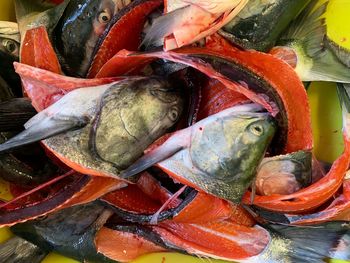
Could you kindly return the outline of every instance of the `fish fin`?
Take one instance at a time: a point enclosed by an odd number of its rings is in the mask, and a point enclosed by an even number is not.
[[[298,59],[298,63],[296,69],[297,74],[300,76],[303,81],[325,81],[346,83],[350,83],[350,68],[347,67],[342,63],[339,60],[329,49],[325,49],[320,56],[316,56],[307,62],[303,63],[303,58]],[[300,58],[300,55],[297,56]]]
[[[340,240],[336,248],[334,248],[330,255],[330,258],[332,258],[340,260],[350,260],[350,234],[345,234]]]
[[[33,244],[19,237],[14,237],[0,245],[0,262],[15,263],[25,263],[29,262],[34,263],[40,263],[48,253],[48,251],[44,250]]]
[[[292,23],[280,40],[280,45],[285,45],[289,43],[297,54],[298,60],[296,71],[303,81],[325,81],[346,82],[350,82],[350,69],[346,67],[326,45],[327,33],[327,28],[325,19],[323,16],[326,12],[329,1],[327,1],[318,7],[315,6],[319,1],[313,0],[309,4],[304,10]]]
[[[344,109],[349,113],[350,113],[350,86],[349,84],[345,84],[339,83],[337,85],[337,91],[341,106]]]
[[[350,68],[350,49],[344,47],[337,43],[332,40],[327,36],[325,40],[326,46],[331,50],[344,65]]]
[[[129,178],[160,162],[172,156],[176,153],[180,151],[184,148],[184,145],[177,143],[176,136],[175,136],[168,139],[165,143],[153,150],[147,153],[126,169],[119,174],[119,178]]]
[[[338,96],[340,103],[342,111],[343,121],[343,130],[347,136],[350,136],[350,125],[349,121],[350,107],[350,84],[338,83],[337,84],[337,88]]]
[[[331,256],[333,251],[334,251],[345,234],[349,232],[349,223],[342,222],[338,222],[324,223],[324,224],[309,226],[294,226],[268,225],[278,233],[276,235],[272,232],[271,250],[274,250],[273,255],[280,258],[273,258],[279,262],[283,262],[288,258],[288,262],[299,263],[305,262],[314,263],[324,262],[324,258]],[[284,245],[280,245],[282,240],[283,240]],[[282,250],[280,254],[278,250]]]
[[[35,125],[31,125],[25,130],[9,140],[4,143],[0,145],[0,153],[1,153],[32,143],[49,138],[62,133],[72,130],[84,127],[87,123],[87,120],[75,117],[75,118],[70,116],[65,119],[62,115],[58,118],[54,116],[45,119]]]
[[[308,5],[301,13],[290,25],[286,32],[281,36],[280,41],[298,40],[302,42],[305,47],[307,51],[306,53],[311,57],[317,54],[321,53],[324,48],[323,42],[327,32],[325,21],[325,19],[321,16],[326,12],[328,4],[328,0],[320,6],[315,9],[315,7],[319,0],[312,0]]]
[[[174,27],[181,23],[182,18],[183,14],[187,11],[188,6],[180,8],[159,17],[155,19],[151,26],[147,31],[145,36],[140,46],[145,46],[146,50],[151,47],[155,47],[162,46],[164,38],[172,33]]]
[[[30,100],[27,98],[14,98],[0,103],[0,132],[12,131],[13,130],[19,130],[23,129],[23,125],[31,118],[37,113],[31,104]]]

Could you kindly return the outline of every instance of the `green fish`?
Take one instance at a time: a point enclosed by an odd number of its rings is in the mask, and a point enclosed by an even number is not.
[[[165,133],[178,121],[182,113],[184,101],[178,86],[159,77],[135,77],[116,82],[99,86],[77,89],[68,93],[58,101],[36,115],[25,124],[26,130],[11,139],[0,145],[0,152],[8,151],[14,148],[44,139],[43,143],[46,147],[74,169],[82,173],[102,175],[116,177],[121,170],[125,169],[140,157],[148,146]]]
[[[258,112],[263,109],[255,103],[233,107],[208,117],[188,128],[177,132],[159,147],[148,153],[119,175],[124,178],[128,178],[155,164],[172,176],[175,180],[206,192],[236,203],[240,202],[243,195],[254,179],[258,167],[276,131],[276,123],[269,113]]]

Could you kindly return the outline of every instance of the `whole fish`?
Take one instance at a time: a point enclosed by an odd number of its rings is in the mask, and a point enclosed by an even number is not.
[[[51,214],[44,218],[30,221],[16,225],[11,228],[12,232],[18,236],[11,239],[0,246],[0,262],[14,262],[18,263],[23,262],[39,263],[48,252],[52,251],[56,251],[62,254],[80,261],[97,262],[114,262],[96,251],[94,240],[95,234],[103,225],[112,214],[112,213],[102,206],[95,203],[88,204],[67,208]]]
[[[288,0],[250,0],[240,13],[222,28],[219,33],[234,44],[242,47],[246,49],[253,49],[266,52],[273,47],[281,33],[285,30],[288,25],[300,12],[310,0],[296,0],[292,1]]]
[[[35,116],[25,124],[26,130],[0,146],[0,151],[3,152],[33,142],[45,139],[44,145],[66,164],[81,173],[94,175],[117,176],[120,171],[126,168],[141,156],[146,148],[154,141],[161,136],[178,121],[181,115],[183,106],[183,100],[178,87],[161,78],[153,77],[136,77],[105,85],[94,87],[77,89],[67,94],[58,101]]]
[[[183,130],[178,131],[159,147],[148,153],[120,174],[121,177],[128,178],[153,165],[158,163],[158,166],[178,181],[195,188],[228,200],[237,203],[241,201],[242,196],[255,178],[257,168],[265,153],[266,149],[270,143],[276,131],[276,125],[274,119],[267,113],[257,112],[263,109],[254,103],[230,108],[210,116]]]
[[[274,48],[269,53],[284,60],[294,68],[303,81],[328,81],[346,83],[350,83],[349,67],[340,60],[327,43],[327,30],[326,21],[324,17],[329,1],[325,1],[322,5],[317,5],[319,1],[312,0],[302,13],[293,21],[288,29],[284,32]]]
[[[0,21],[0,77],[7,83],[10,88],[11,92],[16,93],[14,94],[21,97],[20,78],[16,73],[13,66],[13,62],[17,61],[19,60],[20,40],[20,36],[17,23],[10,22],[4,21]]]

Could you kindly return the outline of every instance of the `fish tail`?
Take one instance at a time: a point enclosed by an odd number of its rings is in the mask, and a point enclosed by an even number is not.
[[[294,68],[303,81],[329,81],[346,83],[350,83],[350,70],[334,53],[331,49],[327,48],[327,29],[326,20],[324,16],[327,10],[329,0],[324,1],[324,3],[318,6],[319,0],[312,0],[299,16],[293,21],[288,29],[281,37],[277,46],[270,51],[271,54],[284,60]]]
[[[0,262],[13,263],[25,263],[29,262],[34,263],[40,263],[48,253],[48,251],[44,250],[33,244],[19,237],[14,237],[2,244],[0,244]]]
[[[345,234],[340,240],[336,248],[335,247],[331,253],[330,258],[332,258],[340,260],[350,260],[350,234]]]
[[[261,256],[269,260],[261,262],[287,262],[300,263],[304,262],[315,263],[324,262],[324,259],[334,256],[345,234],[350,233],[350,227],[349,223],[341,222],[333,222],[310,226],[278,226],[276,225],[272,226],[271,237],[272,237],[270,245],[268,249],[264,253],[266,254]],[[349,250],[350,246],[346,248]]]

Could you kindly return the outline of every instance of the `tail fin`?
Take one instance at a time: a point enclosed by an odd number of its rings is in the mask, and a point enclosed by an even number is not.
[[[43,250],[35,245],[19,237],[14,237],[0,245],[0,262],[13,263],[25,263],[29,262],[34,263],[40,263],[48,253],[48,251]]]
[[[277,262],[284,262],[288,259],[288,262],[299,263],[305,262],[314,263],[324,262],[323,260],[328,257],[331,257],[342,239],[346,233],[350,232],[350,227],[349,223],[341,222],[332,222],[318,225],[308,226],[288,226],[274,225],[270,227],[276,232],[272,234],[272,240],[268,250],[263,253],[269,253],[269,258]]]
[[[342,260],[350,260],[350,234],[345,234],[341,239],[338,245],[332,252],[330,256],[332,258]]]

